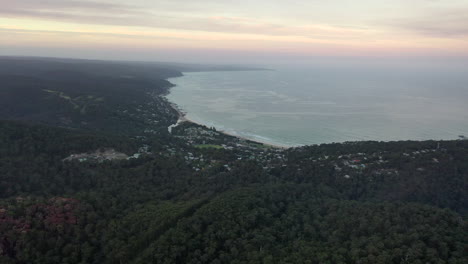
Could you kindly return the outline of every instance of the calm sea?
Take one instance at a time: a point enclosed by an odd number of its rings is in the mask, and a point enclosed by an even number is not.
[[[324,65],[293,67],[281,66],[269,71],[245,71],[184,73],[185,76],[168,80],[176,85],[167,98],[186,112],[188,118],[196,122],[257,141],[287,146],[292,146],[336,142],[370,140],[388,141],[399,140],[455,139],[462,135],[468,136],[468,69],[462,66],[424,65],[354,65],[336,66],[330,64]]]

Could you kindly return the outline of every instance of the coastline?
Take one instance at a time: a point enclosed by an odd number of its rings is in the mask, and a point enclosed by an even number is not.
[[[170,132],[172,128],[176,127],[180,124],[186,122],[192,123],[201,126],[205,127],[207,126],[203,124],[187,118],[186,113],[182,110],[179,107],[176,103],[172,102],[166,97],[167,100],[169,104],[178,114],[178,118],[177,122],[169,127]],[[256,140],[241,136],[221,130],[216,131],[222,134],[240,139],[257,143],[273,148],[285,150],[291,148],[286,146],[278,145],[272,143],[264,142],[257,140]]]

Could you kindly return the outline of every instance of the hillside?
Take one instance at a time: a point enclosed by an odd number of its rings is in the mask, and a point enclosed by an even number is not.
[[[83,72],[79,62],[69,60],[66,71],[45,71],[34,65],[44,61],[31,60],[24,65],[17,61],[13,72],[1,71],[0,102],[0,193],[0,263],[467,263],[468,226],[466,222],[468,210],[468,140],[447,141],[353,142],[286,149],[280,149],[229,136],[212,129],[185,122],[169,133],[167,127],[177,121],[178,114],[163,97],[172,86],[164,79],[177,72],[165,68],[153,76],[147,74],[149,69],[132,68],[132,78],[109,74],[110,70]]]

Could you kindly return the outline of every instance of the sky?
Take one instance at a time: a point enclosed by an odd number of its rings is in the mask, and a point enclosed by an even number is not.
[[[268,0],[131,0],[0,0],[0,55],[24,55],[129,60],[146,60],[190,62],[241,62],[250,63],[287,60],[304,60],[321,57],[468,57],[468,0]]]

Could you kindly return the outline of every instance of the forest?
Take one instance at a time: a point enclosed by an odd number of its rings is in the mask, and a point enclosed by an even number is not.
[[[129,62],[105,62],[70,60],[0,58],[0,64],[12,66],[0,71],[0,263],[292,263],[468,263],[468,140],[437,141],[349,142],[281,149],[243,141],[194,124],[181,126],[173,135],[166,128],[177,121],[178,114],[164,97],[172,86],[166,79],[194,66],[154,65],[135,65]],[[103,149],[110,149],[128,158],[85,159],[67,159],[78,154],[84,157]]]

